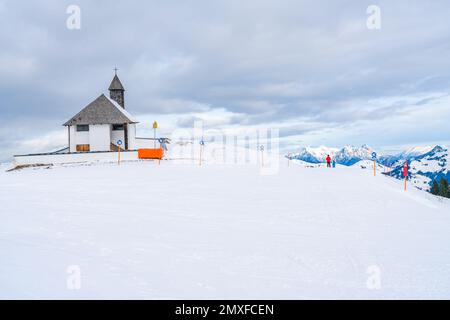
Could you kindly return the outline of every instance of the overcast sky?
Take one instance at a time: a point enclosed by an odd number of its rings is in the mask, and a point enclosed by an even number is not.
[[[61,125],[108,88],[116,67],[126,90],[126,108],[141,121],[139,135],[149,134],[152,120],[159,120],[162,134],[168,135],[175,127],[191,127],[196,119],[203,119],[208,128],[279,128],[283,148],[295,150],[304,145],[324,145],[335,146],[368,144],[377,148],[390,149],[398,146],[446,143],[450,140],[450,4],[449,0],[417,1],[368,1],[360,0],[318,1],[286,0],[166,1],[42,1],[0,0],[0,160],[7,160],[12,154],[52,150],[66,143],[66,131]],[[367,6],[377,4],[381,10],[381,30],[372,30],[367,27]],[[74,4],[81,8],[81,29],[67,29],[67,7]]]

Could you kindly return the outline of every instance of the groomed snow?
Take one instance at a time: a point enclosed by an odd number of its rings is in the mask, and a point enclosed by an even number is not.
[[[403,192],[403,182],[355,167],[311,168],[295,165],[288,167],[285,159],[280,163],[279,172],[273,175],[260,175],[258,167],[251,165],[216,165],[178,164],[163,160],[160,165],[153,161],[110,164],[59,166],[10,172],[0,171],[0,253],[0,298],[63,298],[225,299],[382,298],[450,298],[450,203],[413,188]],[[67,288],[68,266],[80,266],[81,274],[81,289],[72,291]],[[369,289],[366,284],[378,267],[380,271],[380,289]]]

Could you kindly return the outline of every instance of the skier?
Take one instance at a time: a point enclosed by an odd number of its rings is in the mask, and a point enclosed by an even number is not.
[[[336,166],[336,162],[334,158],[332,161],[332,167],[335,168]]]
[[[327,155],[326,159],[327,165],[327,167],[331,167],[331,159],[330,155]]]

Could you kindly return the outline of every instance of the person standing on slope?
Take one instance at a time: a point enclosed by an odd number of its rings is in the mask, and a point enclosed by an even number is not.
[[[333,157],[332,163],[332,167],[335,168],[336,166],[336,161]]]
[[[330,155],[327,155],[326,159],[327,165],[327,167],[331,167],[331,159]]]

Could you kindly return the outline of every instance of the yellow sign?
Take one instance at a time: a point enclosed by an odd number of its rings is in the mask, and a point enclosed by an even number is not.
[[[158,128],[158,124],[155,120],[153,124],[153,129],[157,129]]]

